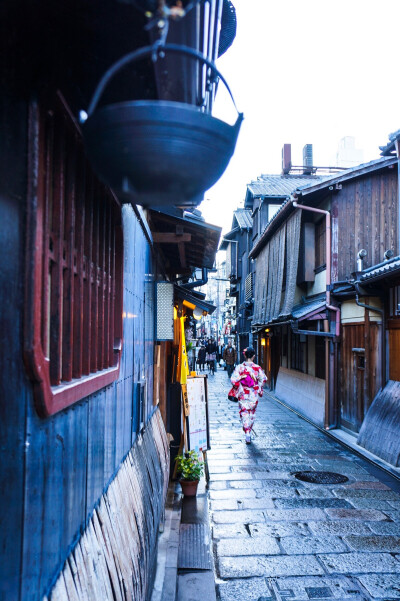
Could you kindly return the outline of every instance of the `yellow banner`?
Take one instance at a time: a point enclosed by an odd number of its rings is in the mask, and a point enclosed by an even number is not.
[[[184,324],[185,318],[180,316],[180,348],[179,350],[180,354],[179,358],[180,372],[180,384],[186,384],[189,373],[188,361],[187,356],[186,350],[185,335]]]

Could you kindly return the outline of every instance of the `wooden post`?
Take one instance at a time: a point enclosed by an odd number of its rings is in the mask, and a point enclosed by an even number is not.
[[[206,485],[208,488],[209,480],[210,480],[208,464],[207,453],[206,451],[202,451],[203,455],[204,464],[205,470],[205,475]]]

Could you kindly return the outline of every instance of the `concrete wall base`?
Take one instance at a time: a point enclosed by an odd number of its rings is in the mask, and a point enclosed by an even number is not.
[[[325,381],[323,380],[298,371],[280,367],[277,379],[275,394],[281,400],[316,424],[322,427],[324,426],[325,398]]]

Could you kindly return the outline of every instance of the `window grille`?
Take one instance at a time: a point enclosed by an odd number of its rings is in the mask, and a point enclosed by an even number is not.
[[[40,414],[51,415],[114,381],[118,376],[122,334],[122,235],[120,206],[110,191],[96,179],[85,157],[79,131],[62,99],[59,95],[54,102],[32,105],[30,113],[30,150],[28,208],[28,233],[27,264],[33,267],[32,279],[28,277],[25,340],[26,356],[31,375],[35,381],[35,399]]]
[[[251,272],[247,274],[245,281],[245,301],[250,301],[253,297],[253,273]]]

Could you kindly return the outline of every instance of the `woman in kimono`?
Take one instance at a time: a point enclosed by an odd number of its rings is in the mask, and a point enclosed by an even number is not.
[[[231,378],[235,395],[239,403],[239,413],[243,429],[245,433],[246,444],[251,444],[251,433],[255,419],[255,415],[259,397],[263,396],[263,385],[267,382],[267,378],[262,368],[254,363],[255,353],[254,348],[250,347],[244,351],[245,361],[237,366]]]

